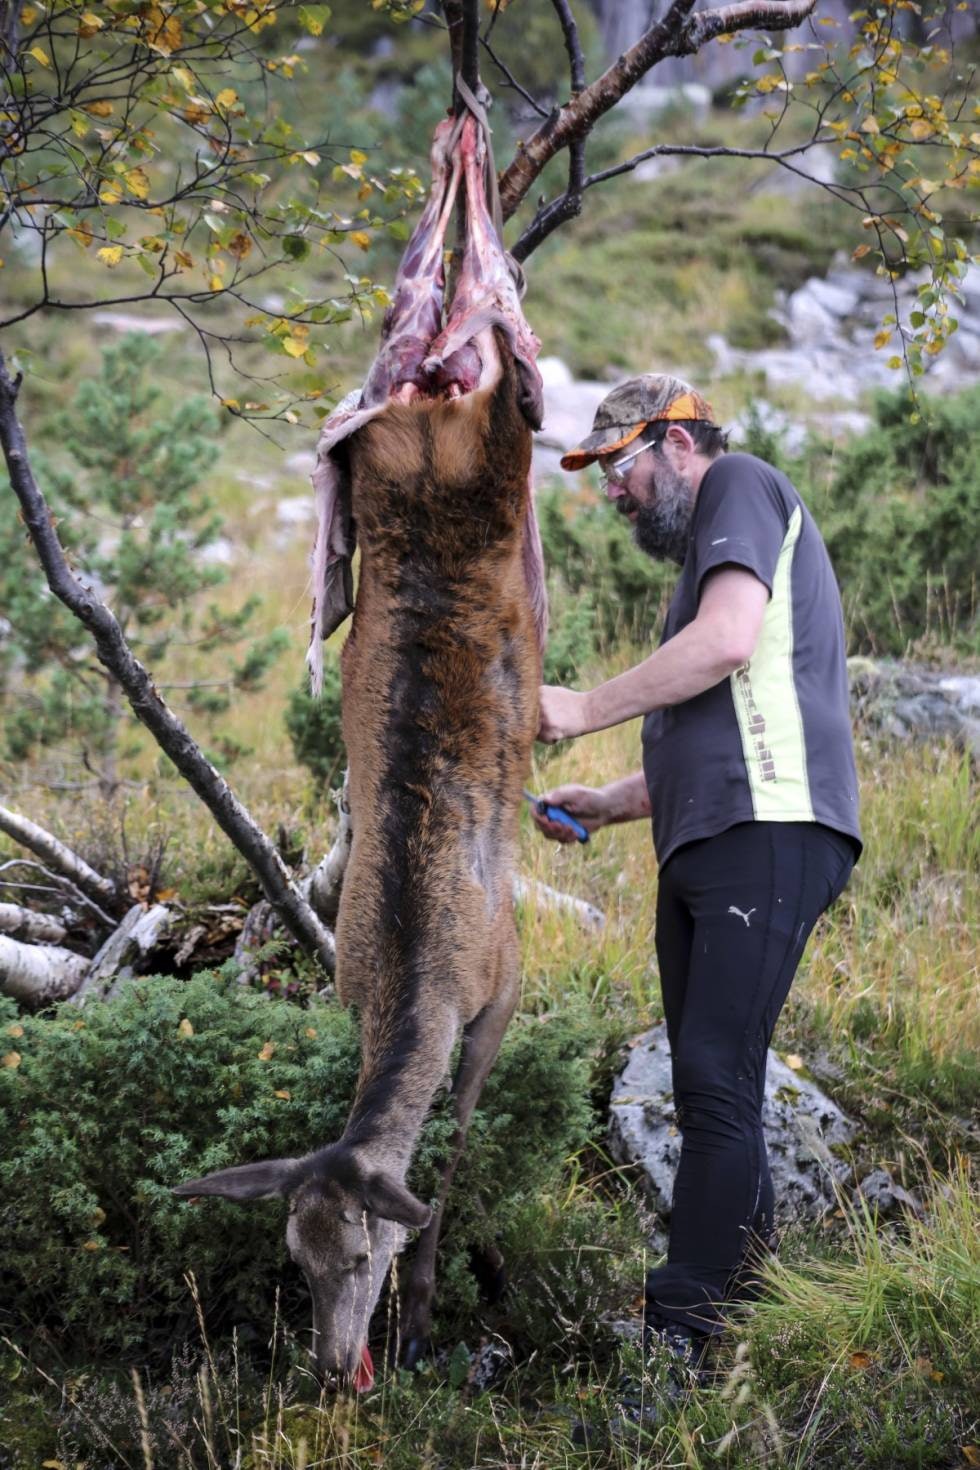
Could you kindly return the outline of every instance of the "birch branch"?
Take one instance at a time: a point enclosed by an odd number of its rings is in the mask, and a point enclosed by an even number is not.
[[[519,144],[517,153],[500,177],[501,204],[505,220],[512,216],[548,162],[557,152],[588,134],[602,116],[612,109],[656,64],[667,57],[690,55],[716,36],[758,26],[774,31],[795,27],[812,11],[817,0],[742,0],[722,8],[691,15],[694,0],[674,0],[666,14],[594,82],[556,111],[526,140]]]
[[[340,892],[350,852],[352,837],[348,772],[345,771],[342,789],[337,799],[339,821],[338,830],[331,848],[314,870],[307,881],[307,890],[309,899],[320,918],[327,924],[333,925],[338,911]]]
[[[336,960],[333,938],[291,880],[280,854],[159,694],[144,666],[137,660],[111,611],[72,574],[52,523],[51,515],[31,470],[25,437],[14,408],[21,378],[13,380],[0,351],[0,438],[10,478],[50,589],[94,636],[98,657],[124,690],[131,708],[211,812],[213,817],[254,871],[265,894],[299,944],[332,974]]]
[[[0,806],[0,830],[45,861],[48,867],[67,879],[80,891],[99,905],[115,902],[118,896],[114,884],[92,868],[70,848],[44,829],[10,809]]]

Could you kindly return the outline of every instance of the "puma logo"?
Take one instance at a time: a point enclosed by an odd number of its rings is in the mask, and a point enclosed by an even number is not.
[[[756,912],[756,908],[754,907],[745,913],[733,905],[728,908],[728,914],[732,914],[737,916],[744,920],[746,927],[750,927],[750,916]]]

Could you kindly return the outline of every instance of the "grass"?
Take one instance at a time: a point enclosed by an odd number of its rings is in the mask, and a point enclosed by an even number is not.
[[[378,1392],[362,1400],[321,1398],[305,1373],[289,1324],[273,1320],[249,1347],[237,1340],[177,1345],[174,1364],[144,1364],[134,1380],[119,1364],[66,1364],[8,1342],[0,1351],[0,1464],[3,1470],[202,1467],[260,1470],[564,1467],[797,1467],[802,1470],[980,1465],[980,1198],[975,1175],[980,1067],[977,944],[980,853],[974,772],[951,747],[858,745],[866,851],[843,900],[819,923],[773,1040],[777,1051],[792,1052],[859,1124],[851,1156],[856,1176],[886,1167],[922,1200],[922,1214],[888,1224],[844,1196],[823,1226],[791,1230],[760,1302],[734,1322],[714,1380],[665,1410],[651,1440],[582,1449],[571,1442],[572,1421],[608,1422],[622,1374],[638,1375],[648,1400],[659,1398],[663,1372],[612,1337],[606,1317],[635,1317],[645,1211],[632,1180],[603,1155],[601,1134],[567,1165],[562,1190],[532,1200],[513,1222],[508,1252],[514,1289],[509,1305],[453,1324],[442,1359],[416,1375],[380,1375]],[[772,341],[772,294],[824,268],[848,227],[822,196],[797,200],[761,191],[760,165],[732,159],[723,175],[697,161],[647,183],[628,176],[591,195],[584,216],[543,247],[530,264],[527,311],[548,352],[560,354],[576,373],[602,377],[667,365],[702,372],[709,331],[751,348]],[[283,474],[283,451],[311,448],[311,429],[276,427],[282,448],[234,423],[211,486],[238,554],[228,601],[252,591],[261,597],[260,631],[285,628],[291,645],[259,694],[235,700],[227,724],[251,754],[231,769],[231,780],[266,830],[300,830],[313,856],[329,843],[334,818],[292,758],[281,713],[301,670],[308,625],[308,528],[271,540],[277,497],[307,494],[304,472]],[[519,862],[523,873],[590,900],[607,914],[601,933],[533,902],[521,906],[522,1010],[538,1015],[583,998],[637,1031],[661,1016],[652,940],[657,872],[646,823],[612,829],[583,849],[548,846],[524,824]],[[52,789],[32,769],[3,770],[5,798],[100,862],[144,851],[168,839],[164,879],[186,902],[254,895],[252,879],[192,793],[158,772],[155,749],[138,733],[127,771],[134,784],[111,810]],[[31,322],[32,363],[22,413],[51,410],[94,361],[92,338],[53,319]],[[609,730],[541,759],[531,785],[608,781],[639,763],[639,728]],[[357,381],[374,349],[374,325],[335,330],[320,366],[327,391]],[[467,1381],[468,1352],[498,1332],[517,1345],[516,1361],[487,1394]],[[202,365],[181,338],[166,359],[169,386],[204,388]],[[755,385],[735,378],[713,393],[723,419],[744,407]],[[589,672],[597,680],[628,666],[638,650],[625,647]],[[352,268],[390,272],[392,253],[375,247]],[[94,289],[106,279],[79,253],[76,286]],[[718,112],[699,127],[699,141],[713,143],[732,118]],[[606,166],[650,140],[612,139]],[[667,118],[657,139],[682,138],[691,123]],[[13,261],[4,273],[13,299],[26,288]],[[784,399],[793,411],[805,407],[794,388]],[[752,119],[741,119],[740,134],[751,145]]]
[[[737,1320],[709,1383],[687,1382],[674,1403],[664,1402],[665,1367],[655,1358],[647,1363],[628,1345],[516,1364],[487,1393],[467,1381],[467,1353],[458,1349],[414,1374],[388,1373],[369,1397],[323,1396],[296,1362],[295,1345],[279,1320],[273,1322],[264,1366],[245,1358],[236,1342],[218,1348],[209,1343],[202,1323],[197,1347],[178,1356],[166,1375],[135,1371],[110,1383],[91,1374],[57,1380],[7,1345],[4,1369],[17,1369],[14,1393],[37,1456],[92,1466],[246,1466],[253,1470],[309,1470],[313,1466],[374,1467],[569,1467],[686,1466],[901,1467],[970,1465],[977,1435],[976,1400],[980,1330],[980,1238],[976,1229],[979,1193],[964,1165],[927,1194],[923,1214],[899,1229],[883,1230],[864,1209],[842,1205],[844,1232],[832,1255],[824,1242],[798,1237],[785,1260],[770,1266],[765,1296]],[[643,1434],[627,1429],[620,1443],[603,1443],[624,1374],[649,1403],[662,1405],[657,1422]],[[59,1392],[61,1426],[39,1423],[38,1408]],[[592,1448],[572,1443],[575,1422],[592,1426]]]
[[[414,1376],[390,1374],[363,1400],[321,1398],[302,1369],[297,1343],[283,1322],[268,1329],[273,1348],[197,1342],[170,1368],[147,1364],[136,1387],[124,1371],[106,1363],[62,1368],[8,1347],[1,1361],[15,1405],[0,1430],[11,1468],[41,1465],[230,1466],[269,1470],[332,1467],[623,1467],[640,1463],[669,1466],[911,1467],[969,1465],[980,1435],[975,1413],[980,1375],[980,1196],[975,1175],[980,1027],[977,996],[978,840],[970,764],[948,746],[885,749],[858,742],[866,852],[842,901],[819,923],[773,1041],[777,1051],[794,1052],[859,1125],[850,1157],[857,1179],[874,1167],[888,1168],[921,1200],[921,1214],[886,1223],[844,1192],[824,1225],[791,1229],[760,1301],[735,1320],[713,1383],[691,1389],[664,1412],[650,1442],[583,1448],[571,1442],[572,1421],[608,1422],[622,1375],[639,1374],[652,1401],[661,1393],[660,1372],[610,1335],[606,1318],[635,1316],[642,1263],[643,1206],[630,1179],[594,1148],[568,1163],[563,1192],[530,1201],[506,1244],[514,1292],[504,1309],[478,1308],[448,1331],[442,1360]],[[637,1031],[661,1014],[652,943],[657,875],[647,826],[639,822],[605,832],[586,848],[549,846],[524,827],[521,871],[599,904],[608,920],[600,933],[533,902],[521,908],[524,1011],[559,1010],[581,996]],[[228,851],[200,807],[162,783],[156,798],[129,798],[130,834],[176,829],[167,881],[229,892]],[[636,766],[639,729],[626,726],[576,743],[543,762],[532,776],[536,789],[575,779],[597,784]],[[267,826],[285,813],[305,825],[314,851],[329,838],[330,814],[311,809],[303,777],[285,761],[263,792],[257,779],[248,791]],[[517,1345],[515,1362],[488,1394],[467,1383],[469,1353],[496,1334]],[[52,824],[77,837],[88,816],[49,793],[36,793]],[[635,655],[625,647],[589,677],[612,673]],[[276,694],[272,689],[251,704],[271,724]]]

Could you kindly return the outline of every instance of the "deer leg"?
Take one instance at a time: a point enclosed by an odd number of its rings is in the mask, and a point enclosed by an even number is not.
[[[518,992],[516,980],[501,997],[487,1005],[463,1031],[460,1059],[453,1082],[452,1093],[457,1125],[443,1172],[432,1218],[421,1234],[409,1270],[400,1305],[401,1360],[410,1369],[424,1354],[429,1342],[437,1250],[445,1204],[456,1168],[463,1151],[469,1120],[498,1053],[501,1042],[516,1005]]]

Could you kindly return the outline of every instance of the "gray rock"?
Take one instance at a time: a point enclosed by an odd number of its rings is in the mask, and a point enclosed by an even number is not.
[[[972,675],[950,675],[939,679],[939,687],[955,704],[958,709],[965,713],[975,713],[980,715],[980,676]]]
[[[899,1214],[904,1211],[910,1211],[919,1216],[922,1212],[922,1206],[909,1192],[896,1183],[888,1171],[880,1168],[874,1170],[864,1178],[853,1192],[852,1199],[856,1206],[863,1199],[880,1217]]]
[[[850,1167],[831,1151],[832,1146],[851,1142],[855,1126],[815,1084],[790,1068],[771,1049],[768,1055],[765,1094],[762,1116],[776,1199],[776,1219],[784,1225],[801,1217],[819,1218],[836,1202],[831,1177],[844,1183],[850,1175]],[[655,1250],[665,1248],[674,1178],[680,1155],[681,1136],[675,1120],[666,1025],[662,1023],[636,1038],[628,1062],[612,1089],[609,1129],[610,1151],[619,1163],[641,1165],[648,1196],[660,1219],[651,1239]]]
[[[284,497],[276,502],[275,515],[277,522],[283,525],[292,527],[308,525],[315,518],[315,510],[312,493],[299,496]]]
[[[980,762],[980,677],[952,672],[939,672],[897,662],[860,657],[848,660],[852,715],[859,732],[869,736],[899,741],[950,740]]]
[[[838,272],[835,280],[815,278],[809,280],[806,287],[811,297],[836,318],[847,318],[853,313],[861,298],[861,281],[857,272],[852,273],[849,281],[843,272]]]

